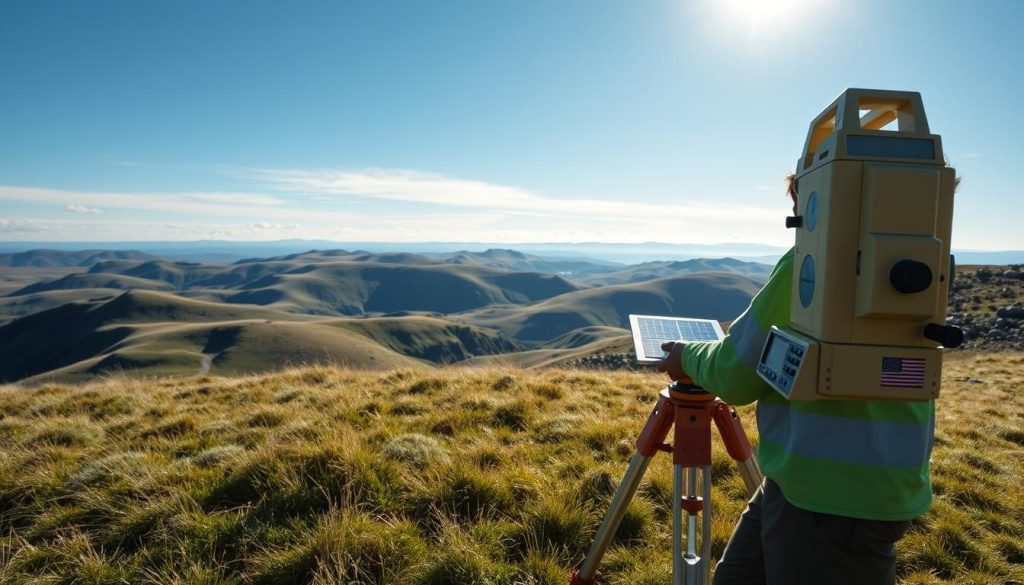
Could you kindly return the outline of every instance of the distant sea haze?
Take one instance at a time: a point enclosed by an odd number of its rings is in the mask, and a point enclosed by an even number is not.
[[[421,254],[442,254],[460,251],[481,252],[491,249],[510,249],[545,256],[582,257],[626,264],[660,260],[686,260],[698,258],[725,258],[774,264],[787,248],[751,243],[699,244],[643,243],[527,243],[439,242],[344,242],[320,240],[281,240],[277,241],[188,241],[118,242],[0,242],[0,254],[38,249],[71,250],[101,249],[106,250],[136,250],[169,259],[217,262],[230,262],[249,257],[269,257],[315,250],[330,250],[339,249],[380,253],[407,252]],[[1008,265],[1024,263],[1024,250],[954,250],[958,264]]]
[[[723,244],[685,244],[649,243],[627,244],[591,242],[581,243],[533,243],[523,244],[463,242],[343,242],[320,240],[281,240],[277,241],[192,241],[142,242],[0,242],[0,253],[25,251],[36,249],[73,250],[97,249],[108,250],[135,250],[170,259],[226,262],[252,257],[270,257],[316,250],[338,250],[389,253],[444,254],[462,251],[481,252],[491,249],[515,250],[543,256],[582,257],[626,264],[658,260],[685,260],[697,258],[722,258],[729,257],[741,260],[774,263],[787,249],[779,247],[750,243]]]

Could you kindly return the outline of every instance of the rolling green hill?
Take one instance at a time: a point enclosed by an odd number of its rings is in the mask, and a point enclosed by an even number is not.
[[[440,263],[440,261],[420,254],[394,252],[390,253],[373,253],[361,250],[351,251],[338,249],[336,250],[312,250],[304,252],[266,258],[252,258],[240,260],[234,264],[241,265],[265,262],[289,262],[293,265],[317,263],[348,262],[363,262],[419,265]]]
[[[224,266],[186,262],[176,262],[165,260],[154,260],[140,263],[108,262],[93,266],[90,272],[94,274],[101,273],[111,273],[166,283],[179,290],[191,287],[198,283],[210,278],[224,270]]]
[[[188,375],[207,372],[230,375],[264,372],[305,365],[320,364],[361,369],[422,368],[426,365],[411,356],[398,353],[358,334],[320,323],[259,320],[240,320],[198,324],[154,324],[136,327],[122,340],[94,356],[58,370],[47,372],[35,380],[84,380],[96,375],[125,372],[138,376]]]
[[[570,258],[539,256],[508,249],[489,249],[483,252],[474,252],[462,251],[439,256],[445,263],[465,265],[480,265],[510,271],[528,272],[532,271],[556,274],[574,279],[591,273],[601,273],[620,268],[622,264],[589,258]]]
[[[255,258],[239,261],[238,264],[266,261],[286,261],[310,263],[346,261],[412,265],[445,264],[478,266],[514,272],[539,272],[573,277],[596,272],[603,272],[620,268],[621,264],[588,258],[567,258],[539,256],[508,249],[489,249],[482,252],[461,251],[450,253],[416,254],[395,252],[387,253],[373,253],[364,251],[326,250],[318,250],[264,259]]]
[[[737,275],[714,273],[675,277],[634,284],[610,286],[578,291],[526,306],[510,306],[490,307],[457,315],[452,318],[499,330],[520,341],[541,344],[581,328],[593,326],[628,328],[628,314],[672,315],[727,320],[734,318],[744,310],[759,287],[753,280]]]
[[[507,368],[538,368],[565,367],[576,360],[599,355],[628,352],[632,353],[633,347],[632,337],[628,331],[619,328],[603,327],[586,327],[566,334],[535,349],[527,349],[514,352],[485,356],[474,357],[464,361],[460,365],[471,366]]]
[[[150,279],[117,274],[101,273],[77,273],[65,276],[55,280],[36,283],[12,292],[7,296],[18,296],[50,291],[84,289],[153,290],[169,292],[176,289],[168,283]]]
[[[111,289],[71,289],[35,293],[10,297],[0,297],[0,325],[31,314],[50,309],[75,301],[100,300],[109,300],[125,292],[123,290]]]
[[[86,270],[80,267],[46,267],[42,268],[22,267],[6,267],[0,267],[0,296],[5,296],[14,291],[36,283],[58,279],[69,274],[80,273]]]
[[[279,314],[257,307],[243,307],[184,299],[171,294],[143,291],[129,291],[109,300],[72,302],[18,319],[0,328],[0,380],[14,380],[60,369],[111,351],[118,344],[134,334],[141,325],[148,323],[222,321],[259,318],[281,318]]]
[[[604,341],[612,339],[620,339],[624,336],[630,336],[628,330],[619,327],[599,326],[591,326],[573,330],[544,344],[546,348],[578,348],[599,341]]]
[[[721,272],[743,275],[762,283],[766,281],[772,269],[772,265],[737,260],[730,258],[721,259],[698,259],[682,261],[657,261],[628,266],[620,270],[599,273],[585,276],[579,279],[581,283],[592,286],[640,282],[668,277],[691,274]]]
[[[225,302],[270,305],[285,311],[329,315],[354,315],[366,313],[389,313],[401,311],[425,311],[452,313],[495,304],[521,303],[548,298],[579,289],[574,285],[558,276],[536,273],[510,273],[488,268],[441,265],[412,266],[358,262],[311,264],[292,271],[260,278],[241,287],[239,292],[222,297]]]
[[[499,354],[518,351],[522,348],[513,341],[490,329],[464,325],[440,318],[424,316],[404,316],[358,319],[331,319],[324,323],[354,332],[396,352],[441,364],[451,364],[481,355]]]
[[[91,282],[96,289],[108,274],[111,288],[118,288],[124,277],[136,278],[139,289],[166,290],[168,286],[182,294],[230,303],[265,305],[284,311],[320,315],[353,315],[406,311],[457,312],[494,304],[529,302],[548,298],[581,288],[555,275],[536,272],[511,272],[481,265],[449,265],[411,254],[375,254],[328,251],[299,254],[268,260],[248,260],[226,266],[164,261],[136,263],[120,261],[103,262],[93,266],[88,276],[70,277],[27,287],[18,293],[74,288]]]
[[[497,332],[433,317],[416,315],[362,319],[319,318],[279,313],[262,307],[203,302],[162,293],[132,291],[109,300],[70,303],[14,321],[0,329],[0,381],[26,378],[76,380],[114,371],[130,371],[139,375],[186,375],[205,370],[228,374],[266,371],[294,365],[318,363],[377,369],[457,362],[474,356],[514,352],[520,347]]]

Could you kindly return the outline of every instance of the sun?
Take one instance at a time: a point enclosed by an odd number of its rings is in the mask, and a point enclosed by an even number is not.
[[[810,2],[806,0],[717,0],[719,5],[728,19],[734,22],[742,22],[756,28],[769,27],[786,23],[797,19]]]

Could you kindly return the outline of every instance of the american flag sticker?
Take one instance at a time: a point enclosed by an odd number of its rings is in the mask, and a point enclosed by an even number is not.
[[[926,362],[925,358],[914,358],[882,357],[881,386],[888,387],[922,388],[924,386]]]

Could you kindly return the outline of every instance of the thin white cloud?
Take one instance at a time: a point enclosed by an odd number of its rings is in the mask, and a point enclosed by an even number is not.
[[[971,152],[973,153],[968,153],[963,156],[968,159],[972,159],[981,158],[983,155],[983,153],[977,152]]]
[[[188,193],[188,197],[196,201],[240,205],[275,206],[286,205],[288,202],[279,198],[268,195],[249,193],[219,192]]]
[[[303,227],[296,223],[291,223],[283,224],[267,222],[260,222],[251,225],[251,227],[261,230],[280,230],[284,229],[293,230],[301,229]]]
[[[620,221],[647,222],[657,217],[671,217],[681,224],[694,224],[709,221],[756,222],[770,221],[778,218],[779,209],[715,204],[703,202],[698,197],[680,198],[681,203],[664,204],[648,203],[632,198],[618,200],[596,199],[569,199],[546,196],[521,188],[410,170],[380,169],[347,170],[329,169],[315,171],[288,169],[251,169],[247,175],[281,191],[307,194],[319,198],[333,196],[342,199],[358,198],[363,199],[401,201],[460,208],[481,208],[500,213],[549,217],[614,219]]]
[[[55,233],[61,233],[60,222],[57,223],[31,219],[29,220],[0,220],[0,234],[16,234]]]
[[[64,207],[65,211],[73,213],[91,213],[96,214],[101,213],[101,210],[97,208],[74,204],[69,204]]]
[[[278,220],[293,220],[347,221],[355,218],[350,214],[285,205],[285,202],[268,195],[241,192],[223,193],[163,193],[141,192],[95,192],[9,186],[0,185],[0,200],[6,200],[57,204],[68,207],[78,206],[80,201],[86,200],[103,209],[111,209],[193,215],[208,218],[229,218],[248,217],[262,220],[271,217]],[[270,202],[280,202],[279,206],[271,207]]]

